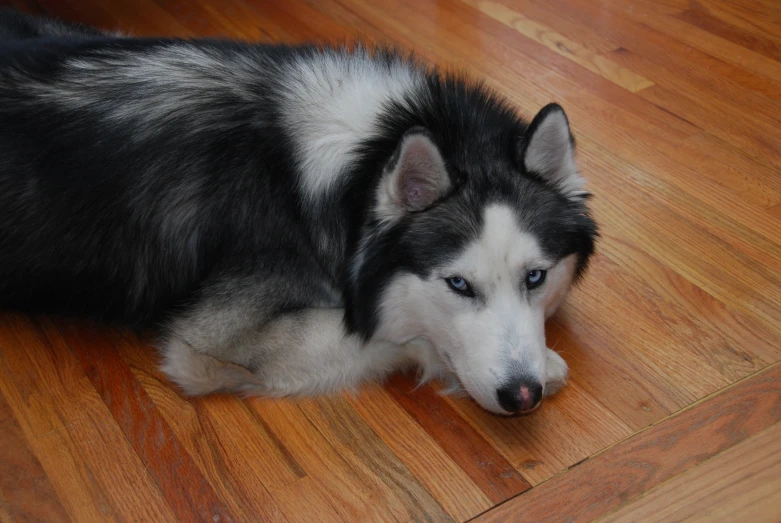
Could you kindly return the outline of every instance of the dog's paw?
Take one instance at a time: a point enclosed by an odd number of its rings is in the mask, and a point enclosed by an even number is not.
[[[550,396],[559,391],[562,387],[566,385],[566,381],[568,374],[568,365],[560,355],[551,349],[547,349],[547,362],[546,367],[547,371],[546,380],[544,391],[544,397]]]

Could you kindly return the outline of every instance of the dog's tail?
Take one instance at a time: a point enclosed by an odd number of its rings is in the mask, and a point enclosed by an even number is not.
[[[115,36],[115,34],[107,32],[88,26],[64,21],[48,17],[32,15],[20,12],[12,8],[0,8],[0,40],[20,40],[38,38],[61,38]]]
[[[211,356],[198,352],[181,340],[170,339],[165,341],[162,347],[163,362],[160,369],[188,395],[195,396],[204,395],[221,392],[232,393],[242,393],[247,396],[265,394],[265,387],[259,378],[247,369],[235,364],[221,361]]]

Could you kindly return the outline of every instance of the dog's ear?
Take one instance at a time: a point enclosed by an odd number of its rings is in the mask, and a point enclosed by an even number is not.
[[[557,104],[551,103],[539,111],[530,124],[521,144],[521,157],[523,165],[527,172],[537,175],[555,186],[567,197],[577,197],[586,194],[583,190],[585,182],[579,173],[575,159],[575,143],[570,131],[568,119],[563,109]]]
[[[379,189],[376,210],[379,217],[384,220],[397,218],[406,213],[424,211],[445,195],[450,187],[450,179],[442,155],[426,130],[422,128],[413,128],[403,136],[394,154],[386,166]]]

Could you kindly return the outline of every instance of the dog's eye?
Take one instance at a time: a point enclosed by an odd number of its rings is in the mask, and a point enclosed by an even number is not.
[[[446,281],[451,288],[456,292],[463,295],[468,296],[475,296],[468,282],[463,278],[459,276],[454,276],[452,277],[446,278]]]
[[[547,271],[541,269],[537,269],[528,272],[526,278],[525,282],[528,289],[533,289],[540,286],[544,282],[546,277]]]

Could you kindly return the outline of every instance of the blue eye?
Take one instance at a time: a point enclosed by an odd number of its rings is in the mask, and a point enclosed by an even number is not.
[[[468,282],[463,278],[459,276],[455,276],[447,278],[446,277],[446,281],[451,288],[456,292],[463,295],[470,296],[474,296],[474,295]]]
[[[528,289],[533,289],[539,286],[544,282],[546,277],[547,271],[539,269],[528,271],[525,282]]]

